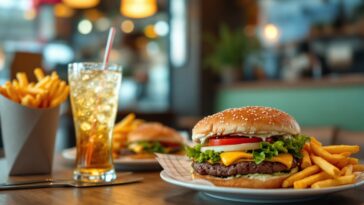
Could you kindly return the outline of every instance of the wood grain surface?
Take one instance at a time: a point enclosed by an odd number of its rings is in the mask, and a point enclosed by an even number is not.
[[[105,204],[138,205],[178,204],[185,205],[193,204],[194,205],[210,204],[214,205],[221,204],[237,204],[236,202],[232,202],[215,199],[206,196],[202,193],[169,184],[160,179],[158,170],[152,172],[136,172],[135,175],[144,177],[143,181],[139,183],[117,186],[89,188],[46,188],[22,190],[0,191],[0,204],[12,204],[16,205],[29,204],[35,204],[39,205],[48,204],[54,205],[75,204]],[[327,204],[333,205],[338,204],[349,204],[353,205],[360,204],[364,204],[364,189],[357,189],[331,195],[308,203],[313,205],[318,204],[322,205]],[[63,178],[71,178],[73,166],[65,162],[60,156],[56,156],[53,169],[53,173],[51,177],[60,179]],[[43,179],[51,176],[29,176],[7,177],[5,171],[6,164],[4,159],[0,159],[0,164],[0,182],[11,182],[36,179]],[[294,203],[297,205],[301,203]]]

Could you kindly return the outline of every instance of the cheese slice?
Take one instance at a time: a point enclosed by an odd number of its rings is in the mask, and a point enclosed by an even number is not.
[[[232,152],[224,152],[220,154],[220,156],[222,163],[226,166],[228,166],[232,164],[238,160],[245,160],[250,161],[253,159],[253,155],[250,153],[243,152],[239,151],[236,151]],[[266,161],[278,162],[284,164],[289,170],[292,166],[293,162],[293,157],[291,154],[285,153],[283,154],[279,154],[278,156],[272,157],[272,159]]]
[[[275,162],[279,162],[283,164],[289,169],[292,167],[293,161],[293,157],[292,155],[288,153],[283,153],[285,154],[280,154],[277,156],[271,158],[273,159],[267,161],[270,161]]]
[[[221,161],[222,161],[225,166],[229,166],[230,165],[236,161],[240,159],[253,159],[253,155],[250,153],[235,151],[233,152],[224,152],[220,154]]]
[[[136,143],[129,145],[129,149],[130,149],[136,153],[138,153],[142,151],[143,150],[143,146],[140,145]]]

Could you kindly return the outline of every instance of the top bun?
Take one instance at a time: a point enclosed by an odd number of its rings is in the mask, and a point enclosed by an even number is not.
[[[179,143],[183,143],[183,139],[181,135],[179,135],[177,131],[173,129],[163,125],[159,123],[144,123],[137,128],[129,133],[128,138],[128,143],[130,143],[140,141],[157,141],[162,142]]]
[[[300,127],[294,118],[288,114],[284,112],[274,108],[258,106],[250,106],[246,107],[228,109],[218,113],[205,117],[196,124],[192,131],[192,139],[196,142],[200,142],[200,140],[210,136],[235,134],[252,136],[253,135],[257,137],[264,135],[282,135],[286,134],[295,135],[300,133]]]

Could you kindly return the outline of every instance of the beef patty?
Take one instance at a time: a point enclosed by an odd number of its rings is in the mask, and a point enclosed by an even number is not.
[[[225,177],[234,176],[239,174],[242,175],[258,173],[265,174],[271,174],[275,172],[289,171],[285,165],[281,163],[277,162],[273,162],[265,161],[259,164],[252,161],[244,161],[229,165],[231,166],[226,166],[222,164],[217,164],[201,163],[193,162],[192,167],[198,174],[203,175],[209,175],[219,177]],[[295,159],[292,168],[297,166]]]

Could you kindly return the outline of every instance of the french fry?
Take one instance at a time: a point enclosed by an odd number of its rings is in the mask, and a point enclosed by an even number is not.
[[[304,148],[302,149],[304,149],[308,152],[310,153],[311,152],[311,148],[310,143],[305,143]]]
[[[312,137],[310,137],[310,144],[314,143],[315,144],[319,145],[320,147],[322,145],[316,138]]]
[[[331,178],[330,177],[330,175],[329,175],[325,172],[320,172],[320,173],[313,175],[307,177],[300,180],[294,182],[294,188],[297,189],[303,189],[309,187],[313,184],[319,181],[320,181]]]
[[[28,86],[29,82],[27,77],[25,73],[21,72],[20,72],[16,74],[16,77],[19,83],[20,87],[26,88]]]
[[[36,102],[36,100],[33,96],[29,95],[30,97],[29,96],[30,102],[32,107],[35,108],[37,107]],[[28,95],[27,94],[27,96],[28,96]]]
[[[4,96],[5,97],[9,98],[9,97],[7,93],[5,88],[1,86],[0,87],[0,94]]]
[[[55,96],[58,87],[59,85],[59,81],[57,80],[55,81],[51,84],[51,85],[49,89],[49,94],[50,98],[54,98],[56,95]]]
[[[59,78],[58,74],[56,73],[58,72],[53,71],[51,74],[51,79],[55,79],[58,80]]]
[[[301,168],[304,169],[311,166],[312,164],[309,154],[307,150],[303,149],[302,152],[303,156],[301,164]]]
[[[339,155],[343,156],[347,158],[347,157],[351,156],[352,153],[350,152],[343,152],[339,154]],[[335,153],[334,155],[336,155]]]
[[[348,165],[350,162],[351,161],[347,158],[344,158],[340,160],[336,163],[335,162],[335,166],[341,169]]]
[[[348,159],[349,163],[350,164],[351,164],[355,165],[359,163],[359,160],[356,158],[349,157]]]
[[[120,127],[120,125],[116,125],[114,128],[113,132],[116,133],[127,133],[132,131],[142,124],[143,122],[144,124],[144,121],[139,119],[136,119],[132,121],[132,122],[125,126],[121,125]]]
[[[122,127],[118,126],[120,127],[115,127],[113,131],[115,133],[128,133],[134,130],[136,128],[131,127],[133,126],[128,126]]]
[[[50,107],[54,107],[57,106],[66,99],[69,93],[69,88],[70,87],[66,86],[62,93],[55,98],[53,98],[50,102]]]
[[[26,95],[25,97],[21,99],[21,104],[25,106],[31,107],[35,107],[34,106],[31,101],[32,101],[31,96],[32,95]]]
[[[26,95],[27,94],[26,89],[26,87],[22,87],[18,81],[14,79],[12,82],[12,85],[17,94],[19,98],[20,99]]]
[[[346,171],[347,173],[348,166],[346,166],[340,170],[341,174],[339,175],[344,176],[345,176]]]
[[[354,154],[360,151],[360,147],[357,145],[333,145],[329,146],[323,146],[323,150],[324,149],[330,153],[333,154],[340,154],[346,152],[351,152],[349,153]]]
[[[12,100],[19,103],[20,102],[20,98],[19,98],[17,93],[16,90],[15,90],[10,82],[6,82],[5,87],[7,93],[11,100]]]
[[[355,165],[359,163],[359,160],[357,158],[347,157],[349,158],[345,158],[341,160],[337,163],[334,165],[338,167],[338,168],[342,168],[348,165],[348,164],[352,164]]]
[[[353,165],[350,164],[346,166],[341,170],[341,175],[343,176],[347,176],[352,174],[353,170]]]
[[[129,114],[125,117],[118,123],[114,126],[115,129],[119,129],[126,126],[130,125],[135,118],[136,117],[134,113],[131,113]]]
[[[19,82],[15,79],[13,80],[12,80],[11,84],[15,87],[19,87]]]
[[[40,68],[34,69],[34,74],[36,77],[38,82],[36,83],[27,81],[29,80],[25,73],[21,72],[16,74],[16,78],[11,81],[6,82],[3,86],[0,87],[0,94],[8,98],[13,101],[32,108],[46,108],[50,106],[57,106],[67,99],[69,92],[69,88],[65,82],[61,80],[56,72],[52,72],[52,74],[46,77],[43,72]]]
[[[329,179],[321,181],[319,181],[313,184],[312,185],[311,187],[315,189],[329,187],[338,186],[342,185],[351,184],[355,183],[355,175],[350,175],[346,176],[342,176],[335,179]]]
[[[43,76],[45,76],[43,71],[41,70],[43,69],[37,68],[34,70],[34,74],[37,80],[40,81],[45,77]]]
[[[44,88],[45,85],[51,80],[49,76],[47,76],[43,78],[35,85],[35,88]]]
[[[311,143],[311,148],[314,154],[323,158],[329,162],[331,163],[335,163],[344,158],[345,158],[344,156],[337,154],[331,154],[327,151],[322,148],[319,144],[312,142]]]
[[[283,188],[287,188],[293,186],[294,182],[302,179],[319,172],[320,170],[319,166],[315,165],[313,165],[301,171],[296,173],[284,180],[282,186]]]
[[[327,161],[321,157],[316,156],[312,155],[311,154],[311,158],[314,163],[314,164],[318,165],[321,169],[329,175],[335,178],[336,178],[340,176],[340,170],[338,168],[331,164]]]
[[[35,100],[34,101],[34,105],[35,107],[39,107],[42,99],[42,96],[39,94],[37,94]]]
[[[66,84],[63,80],[61,83],[59,83],[58,87],[54,93],[53,96],[58,96],[62,94],[63,93],[66,86]]]
[[[47,94],[45,94],[42,101],[40,105],[41,108],[45,108],[49,107],[49,100],[47,96],[49,95]]]
[[[363,172],[364,170],[364,165],[360,164],[356,164],[354,165],[353,166],[353,172]]]
[[[44,94],[47,92],[45,90],[40,88],[34,88],[36,87],[32,88],[28,88],[27,90],[30,94],[35,95],[40,94]]]

